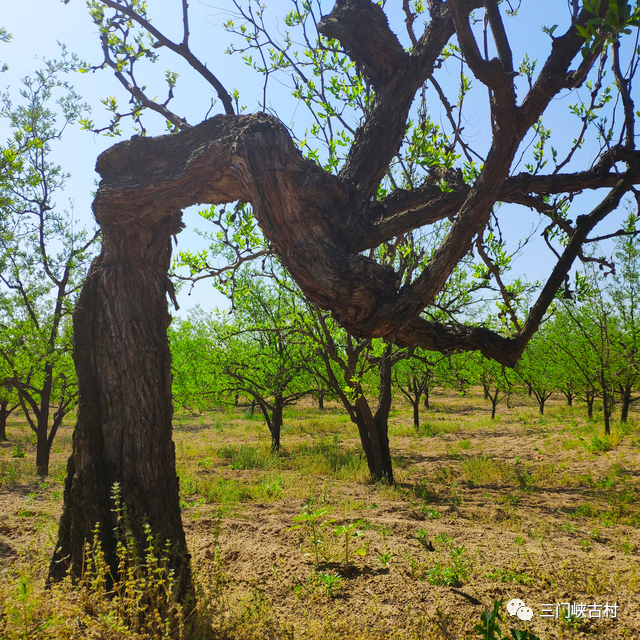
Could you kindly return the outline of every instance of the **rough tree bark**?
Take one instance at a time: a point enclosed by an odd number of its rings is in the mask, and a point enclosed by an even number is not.
[[[171,360],[166,331],[170,321],[166,299],[172,235],[180,231],[180,213],[159,209],[133,212],[122,207],[101,209],[98,198],[95,214],[103,230],[103,249],[91,267],[74,313],[74,360],[78,374],[79,402],[72,454],[68,463],[63,512],[59,527],[58,542],[50,568],[50,577],[59,581],[69,569],[75,578],[81,575],[84,541],[91,541],[93,528],[99,523],[106,559],[116,576],[115,537],[116,524],[112,498],[113,484],[119,482],[122,501],[129,510],[132,530],[138,542],[145,540],[143,528],[145,520],[156,533],[173,543],[173,566],[180,583],[181,598],[187,599],[191,593],[190,565],[181,519],[172,435]]]

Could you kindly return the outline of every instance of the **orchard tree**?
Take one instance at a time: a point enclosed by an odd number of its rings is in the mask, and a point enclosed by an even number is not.
[[[474,355],[468,361],[476,381],[482,386],[485,400],[489,400],[491,404],[491,419],[495,420],[497,407],[499,403],[506,400],[508,407],[515,383],[515,376],[511,369],[495,361],[478,355]]]
[[[10,415],[20,406],[15,390],[11,384],[5,379],[0,381],[0,442],[7,440],[6,430],[7,420]]]
[[[158,30],[140,0],[92,0],[90,8],[101,37],[104,58],[95,68],[110,68],[127,92],[130,108],[122,111],[116,96],[106,101],[114,116],[108,132],[117,133],[123,117],[131,115],[140,133],[146,133],[146,112],[156,112],[174,133],[161,137],[138,136],[101,154],[96,167],[102,178],[93,209],[103,232],[103,249],[90,271],[74,317],[75,343],[74,356],[79,378],[79,412],[51,578],[80,573],[84,540],[91,539],[96,520],[101,523],[106,561],[116,570],[111,485],[119,481],[123,503],[129,505],[133,534],[142,544],[145,522],[177,547],[173,565],[185,596],[190,592],[190,569],[181,519],[171,431],[171,364],[167,341],[170,239],[182,229],[181,210],[194,203],[249,203],[268,244],[308,298],[359,340],[383,339],[385,344],[438,351],[475,350],[505,366],[513,366],[540,324],[585,242],[595,240],[593,230],[640,181],[640,156],[635,147],[634,75],[637,68],[637,48],[625,45],[623,36],[637,26],[639,10],[624,0],[561,3],[565,13],[539,14],[549,45],[521,60],[515,59],[508,40],[518,20],[513,6],[493,0],[428,0],[427,5],[404,3],[406,34],[393,33],[383,7],[369,0],[338,0],[332,10],[309,2],[295,4],[284,20],[287,32],[281,42],[269,30],[262,5],[236,5],[237,15],[227,23],[249,63],[266,79],[284,73],[316,122],[307,132],[291,132],[270,109],[267,95],[258,114],[240,115],[237,102],[221,80],[191,49],[187,1],[181,3],[183,28],[177,40]],[[529,310],[519,312],[520,286],[503,278],[509,252],[500,234],[498,202],[522,205],[540,214],[552,254],[551,272]],[[486,266],[486,276],[500,294],[508,324],[498,331],[459,320],[435,321],[424,315],[458,265],[472,250]],[[178,76],[167,71],[167,100],[139,80],[140,61],[160,59],[165,54],[181,56],[216,94],[224,112],[193,126],[171,107]],[[375,249],[444,219],[451,222],[437,249],[408,281]],[[492,140],[485,148],[474,148],[464,131],[469,91],[481,86],[488,99],[486,126]],[[558,99],[589,81],[586,103],[577,94],[571,103],[576,132],[573,142],[566,141],[566,124],[557,142],[543,116]],[[461,87],[446,86],[447,65],[457,64]],[[585,191],[594,193],[589,211],[571,197]],[[430,114],[444,112],[444,122],[436,125]],[[321,150],[308,144],[315,136],[325,143]],[[241,259],[251,257],[241,243]],[[101,128],[85,119],[87,129]]]
[[[86,272],[92,245],[97,236],[89,237],[83,229],[78,229],[72,215],[60,208],[55,199],[63,188],[67,177],[62,168],[51,161],[52,146],[60,140],[64,128],[83,114],[86,108],[72,88],[61,76],[78,68],[78,61],[64,51],[61,61],[48,61],[44,69],[24,79],[20,96],[15,103],[7,92],[1,95],[0,116],[5,118],[13,134],[5,145],[0,148],[0,156],[6,165],[0,185],[0,345],[3,375],[2,386],[11,388],[36,439],[36,468],[39,475],[47,475],[51,446],[63,419],[76,404],[76,379],[71,354],[71,314]],[[0,396],[3,416],[6,412],[11,397]],[[61,114],[56,114],[51,105],[57,92]]]
[[[244,295],[236,297],[236,304],[229,321],[218,323],[214,331],[214,339],[210,346],[210,359],[220,373],[224,394],[234,396],[241,394],[250,398],[261,410],[271,436],[271,451],[277,454],[280,449],[284,408],[311,394],[315,388],[315,379],[309,375],[309,361],[313,354],[308,346],[302,323],[299,318],[298,307],[302,303],[285,288],[271,287],[259,279],[259,274],[249,273],[244,276],[249,279],[243,288]]]
[[[620,323],[619,339],[619,363],[620,375],[617,383],[621,402],[620,422],[627,422],[629,411],[631,404],[640,400],[640,337],[640,240],[635,233],[638,217],[637,213],[630,213],[625,222],[626,235],[619,240],[615,251],[616,269],[610,289],[615,311]]]
[[[172,393],[174,405],[196,415],[221,404],[220,372],[213,369],[210,355],[214,339],[212,322],[208,322],[209,318],[201,309],[197,308],[191,311],[187,319],[174,319],[168,331],[172,357]]]
[[[406,357],[406,352],[385,341],[365,338],[354,338],[325,313],[316,306],[312,309],[308,335],[315,344],[315,359],[324,365],[324,371],[317,369],[317,374],[323,378],[325,383],[336,395],[352,421],[357,427],[371,477],[374,481],[383,481],[393,485],[394,480],[388,433],[388,422],[392,401],[392,371],[398,360]]]
[[[563,367],[565,380],[575,381],[575,389],[579,397],[586,402],[588,417],[592,418],[595,399],[598,394],[598,366],[596,354],[589,341],[585,339],[583,333],[575,319],[579,308],[575,303],[567,301],[567,303],[558,305],[554,312],[547,336],[552,346],[557,350],[559,360]],[[575,311],[571,314],[566,307],[572,305]]]
[[[546,334],[546,327],[543,327],[530,342],[525,350],[521,359],[516,368],[516,372],[534,396],[538,404],[539,413],[543,415],[546,402],[560,385],[561,378],[565,375],[560,366],[556,349],[551,343]]]
[[[413,424],[417,431],[420,425],[419,415],[421,401],[424,397],[424,406],[428,410],[430,392],[436,382],[436,367],[446,356],[430,353],[418,348],[410,347],[406,357],[401,359],[393,369],[393,380],[395,385],[411,404],[413,411]]]

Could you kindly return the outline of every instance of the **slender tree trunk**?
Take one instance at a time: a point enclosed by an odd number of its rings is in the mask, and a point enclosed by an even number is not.
[[[72,454],[68,462],[63,509],[56,548],[48,574],[57,582],[69,571],[76,579],[82,574],[84,541],[92,541],[95,524],[99,523],[105,558],[114,577],[118,575],[114,530],[118,527],[112,498],[114,483],[119,483],[122,503],[127,508],[131,529],[141,555],[146,547],[144,528],[146,522],[159,540],[171,542],[170,566],[179,582],[179,598],[186,603],[192,599],[190,559],[182,526],[172,429],[171,358],[166,331],[171,319],[167,309],[166,293],[173,290],[167,277],[171,253],[170,236],[180,231],[180,212],[154,221],[149,215],[137,223],[142,213],[138,212],[125,223],[109,225],[102,219],[103,239],[101,254],[94,260],[79,298],[74,316],[74,360],[78,376],[79,402]]]
[[[602,391],[604,424],[605,428],[605,435],[610,435],[610,417],[612,410],[612,398],[610,397],[608,385],[605,375],[604,369],[601,369],[600,374],[600,379]]]
[[[281,429],[283,422],[283,396],[276,393],[274,401],[274,406],[271,423],[271,451],[278,455],[280,448]]]
[[[40,402],[40,408],[37,417],[37,433],[36,456],[36,473],[43,477],[48,475],[50,446],[48,439],[49,408],[50,402],[52,383],[52,367],[48,364],[45,368],[45,380]]]
[[[527,382],[528,394],[529,398],[531,398],[533,393],[533,388],[531,383],[529,382]]]
[[[566,398],[567,402],[567,406],[572,407],[573,405],[573,400],[574,394],[571,392],[563,392]]]
[[[424,390],[424,405],[425,409],[430,409],[430,405],[429,386],[427,385]]]
[[[496,389],[496,390],[495,394],[491,395],[492,394],[488,394],[488,396],[491,402],[492,408],[491,419],[494,420],[496,415],[496,410],[499,399],[499,389]]]
[[[419,422],[419,413],[420,397],[418,396],[412,404],[413,404],[413,417],[414,427],[417,431],[418,430],[420,425]]]
[[[541,397],[539,400],[539,411],[540,415],[544,415],[544,411],[546,399],[545,397]]]
[[[620,422],[625,424],[628,420],[628,416],[631,402],[632,392],[632,385],[629,383],[625,383],[627,384],[621,385],[621,411]]]
[[[8,416],[12,413],[15,408],[10,409],[8,408],[10,403],[8,401],[2,400],[0,403],[0,442],[7,440],[6,431],[6,425]]]
[[[587,404],[588,414],[588,418],[591,419],[593,418],[593,408],[595,397],[595,396],[596,395],[587,393],[585,396],[585,400]]]
[[[391,389],[391,364],[389,356],[392,351],[389,345],[385,351],[385,356],[379,364],[380,384],[379,406],[373,415],[364,394],[360,394],[356,402],[357,424],[368,465],[372,478],[376,481],[384,481],[390,484],[394,482],[388,435],[388,417],[390,412],[392,396]]]
[[[318,407],[320,411],[324,411],[324,398],[325,394],[324,390],[320,390],[318,396]]]
[[[38,428],[36,448],[36,473],[40,476],[47,476],[49,472],[50,444],[48,440],[47,423],[42,420],[38,420]],[[47,416],[48,419],[48,412],[46,412]]]
[[[256,403],[255,400],[252,400],[250,404],[250,414],[249,412],[250,417],[253,417],[255,412]]]

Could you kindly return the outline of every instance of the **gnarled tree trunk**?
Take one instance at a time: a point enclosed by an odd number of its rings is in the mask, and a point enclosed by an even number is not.
[[[82,569],[84,543],[91,541],[95,524],[99,523],[103,547],[114,578],[117,574],[114,503],[111,496],[115,482],[119,484],[122,502],[127,508],[131,527],[142,555],[145,538],[143,526],[146,521],[162,541],[170,540],[173,546],[172,566],[179,580],[182,600],[189,597],[192,588],[189,559],[181,519],[172,430],[171,360],[166,331],[170,321],[166,298],[171,247],[170,236],[179,230],[180,213],[157,220],[123,221],[122,225],[103,224],[103,245],[89,272],[74,314],[74,360],[78,375],[79,397],[78,415],[65,487],[63,514],[60,522],[57,547],[50,567],[51,579],[60,580],[69,569],[74,577],[79,577]]]

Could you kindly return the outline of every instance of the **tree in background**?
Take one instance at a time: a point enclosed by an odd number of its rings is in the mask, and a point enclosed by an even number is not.
[[[188,319],[174,319],[168,330],[172,359],[172,394],[174,404],[195,415],[221,405],[221,373],[213,368],[211,358],[212,344],[215,340],[214,321],[198,307],[190,312]]]
[[[640,240],[636,233],[638,218],[637,213],[630,213],[625,223],[625,235],[618,242],[615,253],[616,265],[612,286],[608,288],[620,325],[618,351],[620,375],[617,382],[621,403],[620,421],[627,422],[630,405],[640,399],[640,395],[632,395],[639,392],[638,385],[640,377]]]
[[[413,347],[408,349],[407,356],[399,360],[393,370],[393,381],[396,388],[407,398],[413,409],[413,419],[414,427],[418,430],[420,425],[419,414],[421,401],[424,397],[424,406],[428,410],[430,392],[436,384],[436,367],[446,356],[433,354],[417,348]]]
[[[2,94],[1,116],[6,119],[14,134],[0,151],[6,169],[0,185],[0,208],[2,212],[3,228],[0,234],[0,357],[3,361],[4,378],[1,385],[13,389],[27,421],[37,439],[36,467],[39,474],[47,475],[52,442],[64,418],[75,404],[77,395],[75,370],[71,359],[71,314],[87,268],[91,247],[97,236],[89,237],[83,229],[78,229],[72,215],[60,209],[55,199],[64,187],[66,177],[61,167],[49,160],[53,144],[60,140],[65,128],[83,114],[86,107],[70,85],[59,77],[78,68],[79,62],[63,50],[62,61],[48,61],[44,69],[24,79],[19,102],[15,104],[9,93]],[[56,92],[61,94],[57,101],[60,108],[60,116],[50,106]],[[63,124],[58,126],[59,116]]]
[[[539,412],[543,416],[546,402],[560,385],[564,373],[560,368],[560,363],[556,356],[557,350],[551,343],[546,334],[546,329],[544,325],[529,343],[515,370],[537,401]]]
[[[485,399],[490,401],[491,405],[491,420],[495,419],[497,407],[500,402],[505,400],[509,404],[515,383],[515,375],[512,370],[497,362],[475,354],[468,359],[468,363],[475,379],[483,388]]]
[[[284,408],[305,396],[312,394],[316,387],[316,380],[309,375],[309,360],[312,355],[307,343],[297,307],[302,302],[283,287],[270,287],[259,279],[258,274],[248,274],[252,281],[244,289],[244,295],[236,296],[235,305],[230,321],[217,324],[214,330],[215,340],[209,353],[210,358],[223,378],[224,392],[227,397],[242,394],[248,397],[261,409],[271,436],[271,448],[273,453],[279,453]]]

